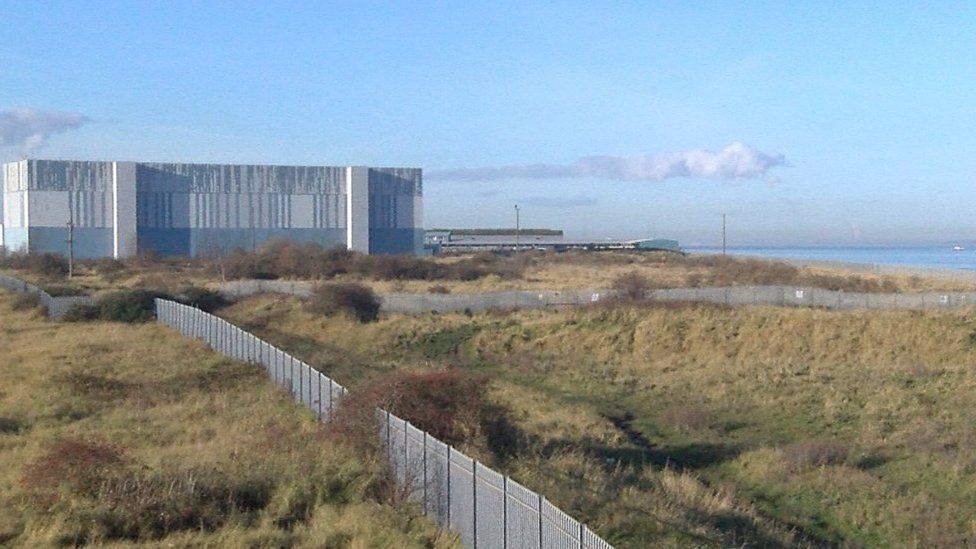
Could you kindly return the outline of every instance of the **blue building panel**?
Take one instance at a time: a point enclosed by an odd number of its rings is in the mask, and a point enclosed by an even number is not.
[[[188,256],[231,252],[236,249],[250,250],[272,240],[288,240],[303,243],[314,243],[327,248],[342,246],[361,252],[392,254],[417,253],[423,250],[421,169],[409,168],[371,168],[355,166],[280,166],[31,160],[4,164],[4,198],[10,218],[3,231],[7,250],[67,253],[66,219],[74,223],[74,256],[80,258],[123,257],[150,250],[165,256]]]
[[[113,236],[111,228],[75,227],[72,232],[73,256],[77,259],[92,259],[113,256]],[[32,227],[28,229],[29,249],[33,252],[52,252],[67,255],[68,251],[68,235],[66,227]]]

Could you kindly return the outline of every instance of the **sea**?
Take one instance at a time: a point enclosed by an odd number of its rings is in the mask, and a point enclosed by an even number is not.
[[[976,246],[957,251],[951,246],[899,247],[729,247],[726,252],[731,255],[762,257],[790,260],[807,260],[850,263],[885,266],[976,271]],[[693,253],[721,253],[721,248],[707,247],[685,247],[684,250]]]

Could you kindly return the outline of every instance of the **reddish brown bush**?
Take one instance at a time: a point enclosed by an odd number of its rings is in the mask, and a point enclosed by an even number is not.
[[[111,473],[124,464],[124,453],[119,447],[100,440],[89,440],[77,438],[64,438],[55,442],[42,454],[26,466],[22,478],[22,483],[28,494],[39,500],[48,501],[57,493],[59,488],[63,486],[76,493],[93,494]]]
[[[331,430],[356,444],[370,448],[377,448],[380,423],[375,411],[378,407],[387,410],[444,442],[454,444],[483,437],[486,445],[500,458],[511,456],[516,452],[521,440],[518,430],[509,420],[507,410],[487,400],[487,378],[455,369],[448,369],[429,373],[397,374],[376,381],[346,396],[338,409]]]
[[[640,301],[646,298],[647,294],[651,287],[650,281],[647,278],[636,271],[618,275],[613,281],[612,288],[616,290],[618,299],[630,301]]]
[[[455,369],[449,369],[430,373],[408,374],[398,374],[376,381],[346,397],[340,407],[335,424],[341,430],[353,432],[364,422],[369,422],[373,409],[380,407],[408,421],[443,441],[451,444],[459,442],[479,430],[481,414],[486,405],[485,396],[486,379],[480,376],[474,376]]]

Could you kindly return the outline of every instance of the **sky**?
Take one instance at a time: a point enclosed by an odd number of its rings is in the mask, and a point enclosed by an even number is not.
[[[29,2],[0,0],[0,159],[39,158],[423,167],[426,227],[513,227],[515,205],[520,206],[522,226],[560,228],[573,238],[671,237],[688,246],[720,243],[722,213],[727,214],[729,245],[886,245],[976,241],[976,4],[885,2],[364,2]]]

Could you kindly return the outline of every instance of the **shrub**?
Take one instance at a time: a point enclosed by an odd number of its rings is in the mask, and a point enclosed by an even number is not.
[[[86,292],[80,288],[72,286],[60,285],[44,285],[43,290],[53,297],[74,296],[85,295]]]
[[[36,294],[32,293],[17,293],[11,304],[12,309],[20,311],[35,309],[41,307],[40,297]]]
[[[99,320],[100,316],[100,310],[98,306],[94,304],[77,303],[71,306],[64,314],[61,318],[62,321],[69,322],[81,322]]]
[[[168,297],[161,293],[143,290],[128,290],[110,293],[99,298],[97,304],[99,315],[99,319],[109,321],[132,323],[153,321],[155,317],[155,297]]]
[[[212,312],[229,304],[227,300],[220,292],[198,287],[187,287],[180,291],[178,296],[181,302],[188,305],[196,307],[207,312]]]
[[[648,279],[636,271],[618,275],[613,281],[612,288],[617,291],[618,298],[630,301],[640,301],[646,298],[647,293],[650,288],[650,283]]]
[[[46,277],[54,279],[66,276],[68,272],[68,262],[62,255],[54,253],[20,253],[18,252],[4,257],[0,255],[0,266],[14,269],[28,271]]]
[[[21,422],[13,418],[0,416],[0,434],[16,434],[25,428]]]
[[[815,439],[802,441],[788,445],[782,448],[784,459],[788,465],[795,469],[806,467],[811,467],[842,464],[846,461],[849,454],[848,448],[839,442],[830,440]]]
[[[155,319],[155,298],[171,298],[171,296],[158,292],[143,290],[125,290],[107,294],[98,298],[95,304],[77,304],[71,307],[61,319],[65,321],[87,321],[98,320],[131,323],[149,322]]]
[[[284,240],[268,241],[253,251],[235,250],[227,254],[216,253],[199,261],[210,270],[228,279],[256,278],[261,279],[290,278],[309,279],[329,279],[343,273],[353,273],[378,280],[473,280],[490,275],[508,279],[521,277],[525,269],[535,262],[536,254],[524,253],[511,257],[488,253],[468,257],[449,264],[410,255],[363,255],[340,247],[328,249],[313,243],[300,243]]]
[[[715,423],[715,417],[713,413],[702,407],[692,404],[681,404],[672,406],[663,411],[660,418],[664,423],[677,430],[686,432],[701,431],[711,428]]]
[[[508,410],[487,401],[487,378],[451,368],[434,372],[395,374],[376,381],[347,395],[342,401],[335,417],[334,428],[339,432],[367,442],[376,438],[376,417],[373,411],[378,407],[389,411],[448,444],[457,444],[481,436],[485,437],[490,448],[497,453],[512,453],[516,445],[517,430],[508,419]]]
[[[36,272],[42,275],[53,278],[60,278],[66,276],[69,270],[67,260],[59,254],[51,253],[45,253],[40,255],[35,268]]]
[[[111,282],[118,280],[126,271],[128,267],[124,261],[112,258],[102,258],[91,261],[91,266],[94,271],[108,281]]]
[[[434,294],[450,294],[450,289],[443,285],[439,285],[434,285],[429,288],[427,292]]]
[[[368,322],[375,321],[378,317],[381,303],[379,297],[369,288],[360,284],[352,283],[330,284],[321,285],[315,288],[308,304],[309,310],[316,313],[331,316],[341,312],[351,313],[359,322]]]

